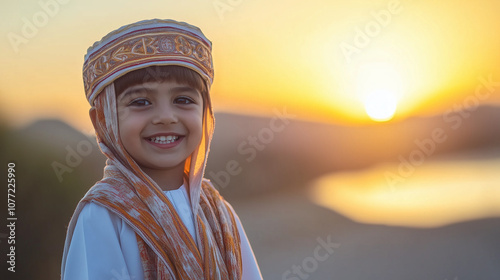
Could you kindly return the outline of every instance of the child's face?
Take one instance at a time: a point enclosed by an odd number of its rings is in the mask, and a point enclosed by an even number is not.
[[[183,165],[185,161],[198,146],[202,137],[203,100],[199,91],[188,86],[181,84],[173,82],[149,82],[129,87],[120,94],[117,99],[120,138],[126,150],[138,164],[147,172],[147,169],[169,169]]]

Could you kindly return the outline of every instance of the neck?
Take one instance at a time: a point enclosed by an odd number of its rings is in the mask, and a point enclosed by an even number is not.
[[[151,177],[163,191],[175,190],[181,187],[184,181],[184,162],[170,169],[151,169],[142,167],[142,170],[150,177]]]

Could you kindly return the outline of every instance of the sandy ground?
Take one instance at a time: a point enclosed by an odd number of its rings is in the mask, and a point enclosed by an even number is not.
[[[298,279],[409,280],[463,280],[500,279],[500,218],[478,220],[429,229],[409,228],[362,224],[350,220],[330,210],[317,206],[309,200],[305,189],[287,192],[231,202],[242,220],[260,266],[264,279]]]

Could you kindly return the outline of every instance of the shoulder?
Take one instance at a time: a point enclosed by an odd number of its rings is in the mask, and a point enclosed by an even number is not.
[[[211,182],[211,181],[205,178],[204,178],[202,182],[202,192],[207,199],[211,201],[212,205],[224,205],[227,212],[231,213],[232,215],[230,216],[235,216],[237,217],[236,213],[231,204],[226,200],[224,198],[214,186]]]
[[[81,227],[85,229],[92,229],[96,231],[96,233],[103,231],[107,233],[111,233],[113,232],[117,235],[122,231],[123,227],[123,223],[122,219],[112,212],[106,208],[98,204],[93,202],[88,202],[83,208],[80,213],[78,217],[77,223],[77,227]]]
[[[71,243],[76,242],[82,244],[86,251],[90,250],[104,254],[101,250],[108,250],[115,255],[124,250],[126,251],[128,247],[133,246],[137,247],[137,242],[134,230],[122,219],[116,214],[104,207],[96,203],[90,202],[85,205],[78,216],[74,230]]]
[[[227,205],[232,208],[229,204],[214,186],[211,181],[205,178],[203,178],[202,185],[202,193],[210,200],[214,202],[221,203],[223,203]]]
[[[96,203],[92,202],[89,202],[85,204],[85,205],[82,209],[78,218],[87,221],[103,219],[111,218],[114,214],[106,208]]]
[[[202,185],[202,192],[205,196],[211,200],[216,201],[224,202],[228,203],[226,201],[216,188],[214,186],[211,181],[205,178],[203,178]]]
[[[141,279],[139,275],[143,275],[141,261],[136,236],[134,232],[119,216],[110,211],[106,208],[96,203],[89,202],[84,205],[77,218],[77,221],[73,231],[67,238],[68,245],[67,256],[63,261],[63,279],[114,279],[114,275],[123,271],[131,273],[129,274],[134,276],[126,279]]]
[[[203,178],[201,186],[202,186],[202,191],[208,194],[213,195],[220,196],[219,192],[218,191],[214,186],[210,180],[205,178]]]

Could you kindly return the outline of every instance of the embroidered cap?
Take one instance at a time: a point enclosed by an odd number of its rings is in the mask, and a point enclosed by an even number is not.
[[[118,78],[129,72],[154,65],[175,65],[187,67],[197,72],[206,82],[209,89],[213,81],[214,73],[211,53],[212,45],[199,28],[186,23],[169,20],[152,19],[138,22],[124,26],[108,34],[89,48],[84,59],[83,74],[84,86],[87,99],[92,106],[96,96],[108,85]]]

